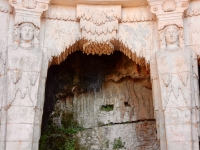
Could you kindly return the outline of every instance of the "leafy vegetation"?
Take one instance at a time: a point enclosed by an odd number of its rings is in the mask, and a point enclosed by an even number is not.
[[[72,122],[66,127],[62,126],[60,129],[59,126],[54,124],[53,122],[49,122],[48,126],[47,126],[45,131],[43,132],[41,137],[40,142],[39,150],[76,150],[76,141],[74,137],[74,133],[75,134],[80,131],[84,130],[85,129],[81,127],[74,122]]]
[[[113,110],[114,109],[114,105],[102,105],[101,109],[99,110],[103,111],[107,111],[108,112]]]
[[[124,148],[125,142],[123,142],[121,141],[121,137],[117,138],[114,139],[113,148],[115,150],[119,149]]]

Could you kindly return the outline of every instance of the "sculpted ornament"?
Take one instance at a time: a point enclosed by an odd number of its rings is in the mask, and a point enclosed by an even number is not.
[[[176,7],[176,2],[173,0],[165,0],[162,5],[162,8],[164,12],[171,12],[175,10],[177,6]]]
[[[24,23],[19,26],[15,36],[15,41],[17,42],[17,46],[15,43],[15,46],[10,48],[8,54],[8,73],[11,80],[9,83],[9,89],[12,89],[12,91],[9,95],[9,100],[12,102],[8,105],[10,105],[15,98],[18,91],[21,93],[21,98],[23,99],[28,94],[30,99],[33,103],[33,106],[36,100],[37,96],[37,92],[38,80],[41,68],[42,56],[42,52],[39,50],[37,40],[38,42],[38,33],[39,33],[35,27],[32,23]],[[33,87],[36,86],[36,88]]]
[[[198,141],[198,137],[197,133],[199,132],[199,95],[196,89],[198,87],[197,64],[197,59],[196,55],[190,49],[186,48],[181,48],[179,45],[179,28],[175,25],[169,25],[164,28],[164,36],[166,44],[166,48],[164,50],[156,52],[156,65],[158,76],[156,80],[153,80],[154,84],[156,83],[160,89],[154,91],[161,91],[153,94],[157,95],[158,97],[153,99],[155,99],[154,105],[156,104],[155,110],[157,114],[158,118],[158,130],[160,129],[159,135],[161,143],[161,149],[165,148],[169,150],[174,150],[174,146],[177,145],[179,146],[175,149],[188,150],[195,150],[199,149]],[[160,121],[159,117],[164,117],[164,120]],[[160,98],[159,98],[159,93],[161,93]]]

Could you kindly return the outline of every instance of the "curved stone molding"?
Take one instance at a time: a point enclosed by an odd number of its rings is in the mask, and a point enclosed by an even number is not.
[[[91,9],[87,9],[93,6],[81,5],[77,9],[80,13],[76,15],[80,20],[80,27],[78,22],[74,22],[69,20],[75,20],[74,16],[75,12],[73,7],[67,7],[51,6],[49,10],[44,13],[43,17],[48,18],[45,23],[45,36],[44,45],[48,50],[48,60],[53,64],[58,64],[62,62],[68,55],[72,53],[78,49],[87,54],[96,54],[100,55],[105,54],[109,55],[116,49],[121,51],[131,59],[135,61],[139,64],[148,66],[151,57],[155,52],[157,48],[155,48],[153,40],[154,38],[154,24],[152,20],[154,20],[155,16],[147,10],[147,7],[141,7],[137,10],[134,8],[122,8],[122,22],[131,22],[129,23],[120,23],[118,26],[118,20],[121,18],[115,16],[120,16],[120,13],[116,14],[118,10],[112,10],[113,7],[121,10],[119,6],[115,7],[107,6],[100,9],[99,13],[95,12],[97,17],[92,16],[90,11],[94,11],[93,9],[101,6],[97,6],[90,10]],[[98,18],[100,18],[105,14],[107,9],[109,13],[112,12],[99,21]],[[71,17],[67,17],[69,13],[72,13]],[[129,20],[128,18],[131,18],[135,20]],[[80,32],[80,28],[82,29]]]
[[[146,65],[150,62],[151,56],[155,53],[156,49],[153,42],[154,36],[154,22],[127,23],[123,23],[119,24],[119,29],[117,35],[118,36],[113,38],[110,42],[104,43],[92,42],[81,37],[81,33],[79,29],[79,23],[75,22],[68,21],[58,20],[47,19],[45,25],[45,34],[44,47],[48,48],[48,54],[47,52],[48,58],[52,64],[58,64],[64,60],[68,55],[72,53],[78,49],[82,51],[87,54],[96,54],[100,55],[105,54],[109,55],[116,49],[121,51],[131,59],[135,61],[139,64]],[[146,60],[143,63],[142,59]]]
[[[162,8],[164,12],[171,12],[175,10],[177,6],[175,1],[173,0],[165,0],[162,5]]]
[[[126,8],[122,8],[122,17],[120,22],[138,22],[151,21],[155,20],[155,15],[151,13],[151,12],[148,6],[143,6],[145,7],[138,7]]]
[[[121,6],[119,5],[114,6],[96,5],[77,5],[77,18],[80,19],[80,26],[82,33],[82,38],[92,42],[97,42],[99,43],[108,42],[111,40],[116,38],[116,33],[118,29],[118,22],[121,18]]]
[[[101,44],[97,43],[89,42],[88,41],[83,44],[82,52],[88,54],[86,55],[93,54],[91,55],[97,54],[101,56],[102,54],[107,55],[109,55],[113,53],[114,51],[114,46],[111,42],[105,43],[99,43]]]
[[[43,13],[43,18],[50,19],[62,20],[67,21],[74,21],[78,20],[76,18],[76,8],[74,7],[65,6],[51,5],[47,11]]]

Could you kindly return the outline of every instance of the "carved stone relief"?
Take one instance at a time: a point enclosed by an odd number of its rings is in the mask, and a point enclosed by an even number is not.
[[[45,47],[48,47],[48,57],[52,64],[58,64],[64,60],[68,55],[72,53],[78,49],[82,51],[87,54],[96,54],[100,55],[105,54],[110,55],[116,49],[121,51],[131,59],[139,64],[148,66],[151,56],[157,49],[153,41],[155,38],[154,29],[154,25],[153,20],[155,20],[155,15],[152,14],[147,7],[131,8],[122,8],[122,14],[121,22],[118,27],[118,21],[120,19],[120,15],[117,11],[120,7],[115,7],[111,10],[112,6],[100,8],[101,13],[96,11],[94,6],[80,5],[77,9],[77,13],[79,12],[78,18],[80,19],[80,24],[82,27],[82,31],[80,31],[79,24],[76,20],[75,15],[76,13],[74,8],[72,7],[50,6],[50,9],[42,16],[47,19],[45,25]],[[95,13],[100,19],[103,14],[105,17],[99,24],[93,15],[91,15]],[[114,19],[117,24],[111,24]],[[112,17],[106,16],[110,14],[106,12],[110,12]],[[93,38],[93,41],[88,39]],[[110,28],[112,32],[108,31]],[[89,25],[91,22],[92,26]],[[87,8],[92,8],[91,10]]]
[[[120,18],[121,20],[121,7],[120,5],[112,6],[105,6],[101,5],[97,6],[91,5],[77,5],[77,18],[80,19],[80,27],[82,31],[82,38],[92,42],[96,42],[101,43],[108,42],[111,40],[116,38],[116,33],[118,29],[118,22]]]
[[[26,145],[25,143],[31,143],[26,149],[32,149],[33,132],[34,128],[33,128],[36,112],[36,108],[38,101],[37,94],[38,96],[39,81],[41,69],[42,59],[42,51],[37,47],[38,43],[36,42],[38,37],[38,29],[31,23],[22,23],[18,28],[18,32],[17,32],[15,41],[18,42],[17,45],[11,46],[8,51],[8,70],[7,74],[8,81],[7,79],[8,95],[7,104],[5,108],[3,108],[7,110],[8,117],[7,115],[7,132],[6,147],[9,149],[15,149],[16,145],[20,149]],[[16,134],[19,135],[23,131],[26,136],[16,136]],[[28,113],[24,115],[24,111]]]
[[[154,29],[157,30],[154,23],[155,17],[147,8],[129,8],[123,9],[119,6],[105,7],[97,11],[97,7],[81,5],[77,5],[77,18],[75,8],[53,6],[50,10],[43,15],[45,19],[45,35],[44,45],[48,50],[44,52],[49,61],[55,60],[54,64],[58,64],[64,60],[70,54],[79,48],[88,54],[111,54],[114,48],[118,48],[138,63],[144,61],[147,65],[154,54],[157,50],[155,44],[156,39]],[[40,24],[40,17],[42,12],[48,9],[49,0],[10,0],[9,3],[15,7],[16,16],[15,17],[15,37],[16,47],[10,47],[8,53],[8,82],[8,103],[6,109],[10,109],[12,105],[16,101],[27,99],[33,107],[36,106],[37,93],[39,81],[41,63],[42,59],[42,54],[38,47],[39,41],[38,35]],[[157,52],[157,59],[152,59],[158,65],[152,65],[152,79],[157,80],[154,83],[154,91],[157,91],[156,96],[160,95],[160,100],[155,100],[154,103],[158,118],[163,118],[165,115],[160,113],[161,108],[176,118],[175,122],[180,125],[183,122],[193,119],[194,124],[198,122],[195,117],[194,113],[198,114],[198,77],[196,59],[196,55],[190,51],[183,48],[173,52],[165,51]],[[199,1],[194,1],[190,2],[190,6],[185,15],[187,21],[184,26],[182,22],[182,16],[177,12],[182,12],[187,9],[188,5],[187,0],[167,0],[159,2],[159,5],[155,5],[151,7],[151,11],[157,14],[158,22],[158,28],[160,37],[164,37],[163,29],[168,25],[176,24],[180,28],[179,41],[180,48],[184,43],[183,36],[183,25],[189,33],[189,40],[187,45],[192,47],[197,54],[200,55],[199,50],[200,46],[199,39]],[[0,26],[0,31],[1,35],[0,42],[0,84],[4,82],[1,77],[4,75],[6,61],[7,41],[5,31],[5,26],[8,27],[8,19],[5,13],[12,13],[12,9],[8,4],[6,0],[0,0],[0,17],[5,19]],[[19,36],[18,30],[24,22],[30,23],[34,23],[34,38],[29,46],[23,43]],[[165,38],[161,38],[161,50],[165,49],[166,42]],[[172,102],[177,100],[177,107],[182,110],[171,109]],[[166,132],[170,130],[173,131],[176,127],[169,126],[163,128]],[[0,86],[0,100],[3,96],[3,86]],[[98,43],[104,43],[99,51],[97,50],[99,47]],[[187,109],[196,105],[196,109],[189,110]],[[188,129],[192,135],[196,132]],[[188,118],[184,118],[182,114],[188,115]],[[175,138],[172,135],[167,135],[167,137]],[[159,135],[163,131],[161,126]],[[77,19],[80,19],[80,28]],[[108,48],[107,52],[101,51]],[[195,98],[195,103],[192,102],[193,98]],[[169,15],[162,15],[163,12]],[[193,127],[192,123],[187,124]],[[166,117],[166,122],[170,120]],[[190,139],[197,136],[193,135]],[[184,106],[181,105],[184,100]],[[191,66],[190,62],[194,64]]]
[[[165,116],[163,121],[158,121],[157,129],[159,132],[159,138],[161,142],[161,149],[174,149],[175,145],[180,145],[176,149],[192,149],[196,150],[199,149],[198,141],[199,123],[199,96],[197,91],[198,83],[196,79],[198,78],[197,71],[197,67],[192,67],[197,65],[197,61],[195,55],[192,51],[186,48],[182,49],[179,45],[179,28],[175,25],[170,25],[165,27],[164,31],[166,46],[165,50],[156,52],[156,69],[158,73],[157,78],[155,73],[153,83],[154,81],[155,86],[153,87],[155,92],[158,91],[155,95],[159,95],[160,92],[160,97],[154,98],[154,104],[156,116],[158,116],[157,121],[163,115]],[[193,141],[192,143],[189,141]]]
[[[13,101],[18,91],[21,93],[21,98],[23,99],[26,95],[27,93],[30,97],[31,101],[37,100],[36,99],[37,92],[35,94],[32,88],[33,88],[38,80],[39,76],[42,58],[42,54],[41,52],[36,45],[38,43],[33,43],[38,40],[38,33],[37,29],[35,29],[34,25],[30,23],[23,23],[18,27],[19,29],[18,35],[20,36],[19,41],[19,45],[12,47],[8,54],[8,62],[9,74],[11,75],[12,83],[16,85],[11,87],[15,87],[14,91],[12,95],[11,94],[9,95],[10,99],[10,101]],[[8,106],[10,105],[12,104],[8,104]],[[23,81],[26,80],[26,82]]]
[[[175,1],[173,0],[165,0],[162,5],[162,8],[164,12],[171,12],[175,10],[177,6],[175,5],[177,5]]]
[[[48,9],[48,6],[49,0],[42,0],[44,1],[38,0],[9,0],[10,5],[14,6],[16,8],[20,8],[20,6],[23,10],[23,8],[26,9],[36,9],[42,11],[42,10],[44,11]]]

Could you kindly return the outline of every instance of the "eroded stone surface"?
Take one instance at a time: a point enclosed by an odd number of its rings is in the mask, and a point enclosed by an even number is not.
[[[53,122],[59,127],[63,126],[67,127],[68,123],[67,120],[75,121],[80,125],[86,129],[78,134],[77,139],[80,143],[75,144],[80,146],[79,149],[85,148],[86,149],[112,149],[112,146],[107,148],[105,144],[111,145],[115,139],[121,137],[122,141],[126,141],[125,149],[137,148],[138,149],[147,149],[158,148],[158,142],[156,139],[156,134],[153,110],[152,91],[149,76],[149,71],[144,67],[138,65],[120,52],[116,52],[112,55],[108,56],[88,56],[80,52],[76,52],[69,56],[68,59],[59,66],[52,66],[49,71],[52,75],[50,75],[47,81],[46,102],[45,115],[47,115],[46,109],[50,109],[46,105],[54,102],[52,101],[47,102],[54,99],[55,106],[51,108],[53,110]],[[150,120],[152,121],[141,122],[145,120]]]
[[[79,148],[82,150],[111,150],[115,149],[117,143],[114,141],[120,139],[124,148],[118,148],[121,150],[153,150],[158,150],[159,148],[158,142],[156,138],[156,133],[155,122],[153,121],[146,121],[144,122],[133,123],[127,124],[114,125],[99,127],[94,127],[96,128],[86,130],[78,133],[76,137],[79,139],[78,142]]]

